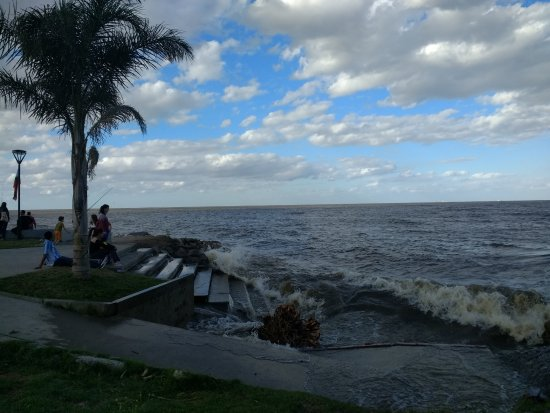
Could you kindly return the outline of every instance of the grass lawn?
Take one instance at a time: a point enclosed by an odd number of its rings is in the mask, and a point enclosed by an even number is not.
[[[0,249],[6,249],[23,248],[38,247],[43,246],[43,240],[38,239],[34,239],[28,238],[30,239],[25,239],[17,240],[19,239],[0,240]]]
[[[40,298],[60,299],[109,302],[114,300],[161,283],[163,282],[149,277],[128,273],[117,273],[107,269],[91,269],[91,279],[82,279],[74,277],[69,267],[51,267],[42,270],[0,279],[0,291]]]
[[[341,403],[305,393],[265,389],[244,385],[237,381],[226,381],[179,371],[152,368],[133,362],[125,362],[125,366],[121,371],[98,364],[91,366],[75,361],[75,353],[51,347],[38,347],[22,342],[0,342],[0,411],[6,413],[24,412],[28,413],[83,412],[153,412],[157,413],[184,412],[224,412],[298,412],[302,413],[315,412],[363,412],[367,410],[352,405]]]

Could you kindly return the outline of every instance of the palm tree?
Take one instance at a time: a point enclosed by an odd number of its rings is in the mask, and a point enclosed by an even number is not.
[[[124,122],[136,120],[144,134],[146,130],[145,121],[136,109],[123,103],[121,93],[143,69],[158,68],[163,60],[171,62],[193,58],[192,48],[181,36],[179,32],[160,25],[152,25],[141,14],[141,2],[137,0],[56,0],[53,4],[21,11],[0,9],[0,56],[13,66],[11,72],[5,69],[0,70],[0,94],[6,105],[21,108],[41,123],[52,124],[59,133],[70,135],[72,143],[71,156],[73,195],[72,203],[74,228],[73,255],[73,275],[85,278],[90,277],[87,232],[87,183],[90,165],[93,169],[94,159],[87,159],[87,151],[94,153],[95,146],[103,142],[104,136]]]

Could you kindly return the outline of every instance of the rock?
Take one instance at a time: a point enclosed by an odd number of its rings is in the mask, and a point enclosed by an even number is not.
[[[143,237],[150,236],[152,235],[147,232],[131,232],[133,233],[129,233],[128,236],[139,237]]]
[[[548,398],[543,392],[541,388],[537,387],[530,387],[527,391],[527,392],[525,396],[530,399],[535,401],[544,402],[548,400]]]
[[[320,329],[319,322],[311,317],[307,320],[302,320],[298,311],[294,305],[288,304],[278,306],[273,316],[269,315],[263,318],[263,325],[258,330],[258,338],[270,341],[276,344],[289,345],[293,347],[319,347]]]
[[[209,262],[208,258],[205,254],[205,250],[222,247],[220,243],[216,241],[202,241],[197,239],[187,238],[178,239],[163,235],[153,236],[146,233],[134,233],[133,240],[136,244],[138,248],[152,248],[157,252],[166,252],[171,256],[177,258],[182,258],[188,263],[193,263],[204,266],[208,266]]]
[[[294,288],[291,281],[289,280],[285,281],[283,281],[279,286],[279,291],[283,294],[287,295],[292,293],[293,291],[294,293]]]
[[[120,370],[124,369],[125,363],[121,361],[110,359],[98,357],[89,356],[85,355],[81,355],[77,357],[76,356],[75,360],[80,363],[90,365],[102,365],[115,370]]]

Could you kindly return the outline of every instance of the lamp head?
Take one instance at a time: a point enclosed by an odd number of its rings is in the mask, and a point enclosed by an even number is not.
[[[25,150],[15,149],[17,150],[12,150],[12,153],[18,164],[19,164],[22,162],[26,155],[26,151]]]

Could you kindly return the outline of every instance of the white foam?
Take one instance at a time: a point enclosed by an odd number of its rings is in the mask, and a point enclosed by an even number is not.
[[[325,301],[309,296],[300,290],[295,290],[289,293],[283,293],[277,288],[270,286],[271,278],[264,274],[250,274],[248,270],[250,261],[252,256],[250,252],[244,248],[237,247],[232,249],[213,249],[206,252],[212,266],[228,274],[240,279],[270,301],[274,309],[277,305],[284,304],[294,304],[300,312],[303,318],[313,316],[317,318],[322,317],[321,310]]]
[[[214,249],[208,249],[205,253],[213,267],[219,269],[225,273],[241,277],[245,277],[247,274],[247,264],[250,259],[250,253],[244,248],[238,247],[231,249],[224,248]]]
[[[542,298],[535,293],[518,291],[507,296],[493,288],[488,287],[458,286],[441,285],[427,280],[418,278],[414,280],[391,280],[383,278],[376,278],[365,283],[378,290],[389,291],[395,295],[404,298],[425,313],[430,313],[437,317],[462,324],[486,328],[497,327],[503,332],[514,338],[517,342],[524,341],[530,344],[538,344],[542,342],[545,321],[550,320],[550,305],[543,302]]]

